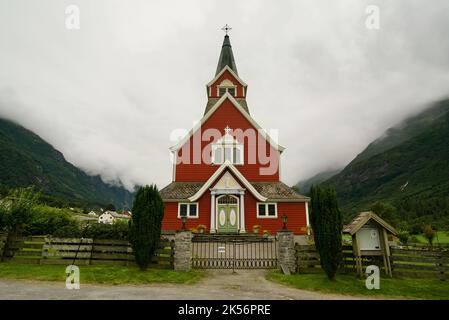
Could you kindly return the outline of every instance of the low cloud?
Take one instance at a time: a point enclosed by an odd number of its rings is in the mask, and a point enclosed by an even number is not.
[[[177,128],[189,129],[202,116],[206,102],[205,84],[213,78],[223,35],[219,29],[226,23],[232,25],[231,40],[240,76],[249,84],[248,103],[252,115],[263,127],[280,129],[280,143],[287,148],[282,158],[282,179],[290,185],[325,168],[343,166],[386,129],[435,100],[449,94],[449,2],[436,0],[430,5],[418,0],[374,1],[235,1],[177,1],[169,3],[165,1],[52,1],[0,0],[0,116],[14,120],[34,131],[61,151],[70,162],[93,174],[99,173],[107,181],[122,181],[130,188],[135,184],[156,183],[161,187],[171,180],[171,165],[169,157],[170,133]],[[81,29],[68,31],[65,26],[65,9],[70,4],[79,5]],[[366,5],[377,5],[380,10],[380,30],[370,30],[365,27]]]

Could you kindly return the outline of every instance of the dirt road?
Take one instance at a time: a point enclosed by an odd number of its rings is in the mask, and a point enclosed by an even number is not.
[[[285,299],[289,300],[312,299],[358,299],[349,296],[319,293],[295,289],[265,280],[265,270],[238,270],[235,274],[230,270],[219,270],[215,271],[208,271],[206,277],[196,284],[188,285],[162,284],[135,286],[130,285],[122,286],[81,284],[80,290],[66,290],[64,282],[50,282],[15,280],[0,280],[0,299],[62,299],[66,300],[77,299],[99,300],[106,299],[155,299],[159,300],[172,299],[178,300],[195,299],[221,299],[225,300],[244,299]]]

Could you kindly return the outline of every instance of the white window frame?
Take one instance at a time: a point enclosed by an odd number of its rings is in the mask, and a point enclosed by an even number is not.
[[[243,144],[237,143],[217,143],[212,145],[211,163],[214,165],[220,165],[224,163],[225,159],[225,152],[226,148],[231,148],[231,153],[232,159],[231,163],[234,165],[243,165],[244,163],[244,148]],[[234,148],[236,148],[240,158],[240,162],[234,162]],[[216,158],[215,160],[215,153],[217,149],[221,148],[221,159],[219,159],[218,162]]]
[[[181,205],[187,205],[187,213],[186,218],[189,219],[198,219],[199,217],[199,203],[197,202],[180,202],[182,203],[178,203],[178,218],[180,219],[182,218],[180,214],[180,209]],[[196,216],[190,216],[190,205],[196,205],[197,210],[196,212]]]
[[[230,86],[224,85],[218,85],[217,88],[217,95],[218,97],[222,97],[224,94],[222,95],[220,95],[220,89],[226,89],[225,94],[227,93],[230,91],[227,89],[231,88],[232,89],[233,87],[235,95],[230,94],[232,95],[230,96],[237,97],[237,85]]]
[[[278,218],[278,214],[277,203],[275,202],[257,202],[256,205],[257,214],[257,218],[264,219],[274,219]],[[274,205],[275,207],[275,215],[273,216],[269,216],[268,213],[268,206],[270,205]],[[266,215],[263,215],[263,216],[259,214],[259,205],[264,205],[265,207],[265,211]]]

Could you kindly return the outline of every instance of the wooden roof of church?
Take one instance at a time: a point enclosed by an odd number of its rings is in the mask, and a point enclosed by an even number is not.
[[[267,201],[308,201],[311,199],[297,193],[291,188],[284,183],[279,181],[280,182],[250,182],[253,187],[264,197],[268,198]],[[160,191],[163,200],[170,201],[176,201],[180,200],[184,201],[196,194],[204,184],[206,182],[173,182]]]

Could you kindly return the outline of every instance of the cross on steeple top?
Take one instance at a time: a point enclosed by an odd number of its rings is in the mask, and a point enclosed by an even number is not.
[[[224,31],[227,36],[228,34],[228,32],[233,29],[227,24],[220,30],[223,30]]]
[[[232,131],[232,130],[229,126],[225,126],[227,127],[224,129],[226,135],[229,135]]]

